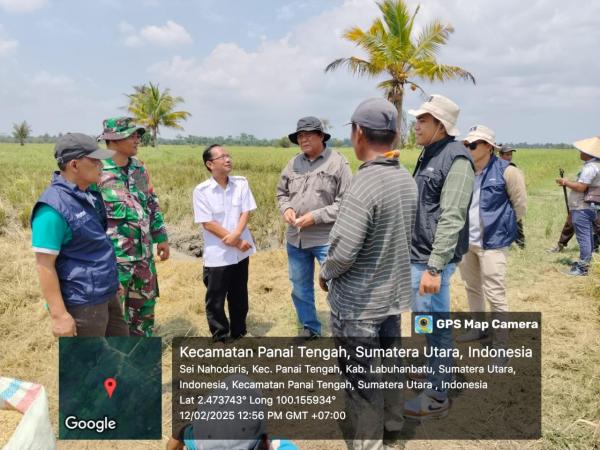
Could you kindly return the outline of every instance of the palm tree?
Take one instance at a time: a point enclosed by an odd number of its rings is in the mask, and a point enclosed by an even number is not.
[[[324,131],[326,132],[330,131],[333,127],[331,124],[330,120],[326,118],[321,118],[320,120]]]
[[[384,90],[386,98],[395,105],[398,111],[398,130],[401,131],[402,111],[405,85],[408,84],[412,90],[422,89],[414,80],[423,79],[429,81],[444,81],[457,78],[472,81],[475,85],[475,78],[471,73],[457,66],[441,64],[435,59],[440,48],[447,43],[448,38],[454,30],[451,25],[445,25],[435,20],[424,26],[416,39],[412,36],[415,18],[420,8],[419,5],[411,15],[404,0],[383,0],[377,4],[384,17],[376,19],[366,31],[358,27],[353,27],[344,32],[343,37],[367,52],[367,59],[357,57],[339,58],[332,62],[325,68],[325,73],[345,65],[352,74],[374,77],[386,73],[390,78],[379,83],[377,87]],[[398,134],[399,143],[403,143],[403,137]]]
[[[13,135],[14,139],[18,141],[22,147],[23,145],[24,147],[26,139],[30,136],[32,129],[26,121],[24,121],[18,124],[13,124]]]
[[[128,111],[133,114],[138,122],[148,127],[151,131],[152,136],[151,145],[157,147],[157,137],[159,133],[159,126],[184,130],[179,122],[188,118],[191,114],[186,111],[174,111],[177,105],[184,102],[183,97],[173,97],[168,88],[161,92],[158,84],[149,83],[148,85],[134,86],[134,93],[126,95],[129,99]]]

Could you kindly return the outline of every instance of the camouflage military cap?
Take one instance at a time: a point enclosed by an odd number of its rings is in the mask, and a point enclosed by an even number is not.
[[[116,117],[103,120],[103,125],[104,131],[96,140],[120,140],[125,139],[137,132],[141,134],[145,133],[145,128],[140,126],[135,125],[135,119],[128,117]]]

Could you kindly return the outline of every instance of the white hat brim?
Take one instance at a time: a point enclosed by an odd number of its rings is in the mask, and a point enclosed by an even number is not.
[[[491,145],[495,148],[497,149],[501,149],[501,146],[499,146],[494,142],[493,142],[486,138],[479,135],[468,134],[463,140],[469,143],[471,143],[480,140],[480,141],[484,141]]]
[[[425,114],[429,114],[434,117],[438,120],[443,124],[447,134],[454,137],[460,135],[459,129],[454,125],[452,125],[442,118],[435,114],[435,112],[433,111],[422,109],[412,110],[407,110],[407,113],[416,117],[418,117]]]

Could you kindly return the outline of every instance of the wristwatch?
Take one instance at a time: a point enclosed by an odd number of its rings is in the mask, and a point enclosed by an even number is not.
[[[428,265],[426,269],[429,274],[433,276],[437,276],[440,275],[443,270],[442,269],[438,269],[434,267]]]

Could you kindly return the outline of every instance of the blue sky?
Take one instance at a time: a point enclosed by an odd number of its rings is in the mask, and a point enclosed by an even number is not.
[[[362,54],[339,36],[351,25],[367,26],[379,13],[372,0],[223,1],[209,0],[0,0],[0,133],[9,133],[13,122],[28,120],[36,134],[78,131],[97,135],[103,117],[122,114],[131,86],[153,81],[186,99],[183,108],[193,113],[181,134],[214,135],[235,135],[244,132],[261,137],[278,137],[293,131],[298,117],[311,114],[331,120],[333,136],[345,137],[349,130],[343,127],[357,104],[365,98],[381,94],[375,88],[377,80],[357,78],[343,71],[325,74],[322,69],[335,58]],[[541,0],[524,3],[520,0],[422,0],[417,27],[436,17],[457,29],[439,56],[439,61],[464,67],[476,76],[477,86],[459,81],[424,86],[427,92],[447,95],[461,106],[459,128],[465,132],[472,124],[485,124],[496,131],[498,141],[565,142],[600,134],[600,61],[598,57],[600,2]],[[416,107],[423,99],[418,93],[408,91],[404,108]],[[164,137],[172,137],[180,131],[161,130]],[[412,8],[418,3],[408,0]]]

